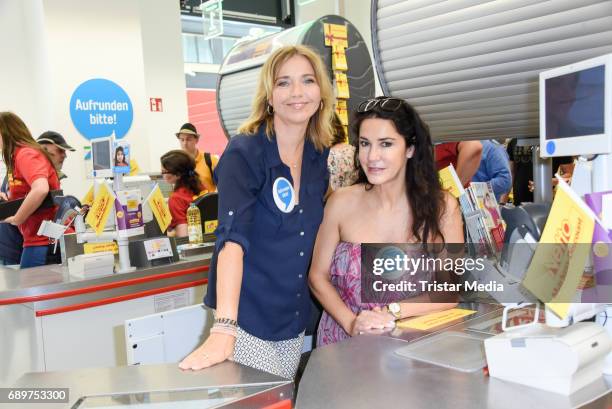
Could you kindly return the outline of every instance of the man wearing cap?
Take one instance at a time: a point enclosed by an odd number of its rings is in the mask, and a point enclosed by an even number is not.
[[[59,180],[67,177],[62,171],[63,164],[66,158],[66,150],[73,152],[76,150],[69,145],[61,134],[53,131],[46,131],[38,137],[37,141],[47,152],[50,156],[58,172]]]
[[[213,173],[218,161],[218,156],[205,152],[200,152],[197,147],[197,145],[200,135],[193,124],[189,123],[184,123],[176,134],[176,136],[180,140],[181,149],[183,150],[195,159],[196,165],[195,169],[204,188],[204,192],[216,192],[216,186],[213,180]]]

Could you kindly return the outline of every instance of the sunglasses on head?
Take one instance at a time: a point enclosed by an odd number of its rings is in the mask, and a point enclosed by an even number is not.
[[[364,113],[369,112],[373,110],[378,107],[381,111],[394,112],[404,103],[404,99],[394,98],[376,98],[374,99],[370,99],[363,102],[359,105],[357,111],[360,113]]]

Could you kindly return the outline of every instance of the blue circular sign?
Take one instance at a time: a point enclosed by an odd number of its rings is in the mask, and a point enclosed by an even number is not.
[[[290,213],[294,209],[295,205],[295,193],[291,184],[286,178],[282,177],[278,177],[273,184],[273,196],[275,203],[280,210],[285,213]]]
[[[556,145],[554,141],[548,141],[546,145],[546,148],[547,154],[551,155],[554,154],[554,153],[556,149]]]
[[[75,128],[86,138],[90,140],[95,138],[111,136],[114,131],[116,139],[124,138],[131,126],[133,119],[133,108],[130,99],[125,91],[115,82],[105,79],[91,79],[80,84],[73,93],[70,102],[70,115]]]

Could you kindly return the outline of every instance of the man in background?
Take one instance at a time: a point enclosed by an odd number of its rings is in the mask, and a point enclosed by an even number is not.
[[[60,180],[67,177],[62,171],[63,164],[67,156],[66,151],[74,152],[76,150],[69,145],[61,134],[53,131],[46,131],[37,138],[37,142],[45,149],[50,156],[58,172],[58,176]]]
[[[440,170],[448,166],[452,163],[461,182],[464,187],[468,186],[479,167],[483,148],[479,141],[462,141],[458,142],[451,142],[435,145],[435,158],[437,169]]]
[[[483,140],[481,142],[483,147],[480,165],[472,180],[476,182],[490,182],[492,186],[494,193],[498,203],[506,203],[508,194],[512,188],[512,178],[509,163],[508,155],[506,152],[505,147],[495,140]]]
[[[200,152],[197,146],[200,136],[193,124],[189,123],[184,123],[176,134],[176,136],[180,143],[182,151],[183,150],[195,159],[196,165],[195,169],[198,174],[204,189],[203,193],[214,192],[217,190],[213,180],[213,172],[219,160],[218,156],[205,152]]]

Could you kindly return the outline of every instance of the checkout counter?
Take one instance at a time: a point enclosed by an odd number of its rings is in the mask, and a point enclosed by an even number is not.
[[[125,320],[201,303],[207,280],[207,273],[213,247],[204,253],[185,257],[172,264],[139,269],[128,273],[117,273],[95,278],[79,279],[69,274],[68,268],[62,265],[51,265],[21,270],[5,268],[0,269],[0,323],[3,333],[12,335],[0,337],[0,386],[11,386],[19,376],[27,372],[55,371],[77,368],[127,365],[123,324]]]
[[[395,329],[383,335],[363,335],[313,350],[300,382],[294,407],[298,409],[343,408],[359,409],[405,407],[420,409],[467,408],[518,408],[559,409],[581,407],[596,409],[609,409],[612,404],[612,376],[604,377],[568,396],[549,392],[491,378],[482,370],[465,372],[403,357],[397,354],[398,350],[449,334],[467,335],[483,340],[501,331],[502,308],[498,305],[465,303],[460,308],[474,310],[476,313],[429,330]],[[176,364],[148,365],[108,368],[76,369],[68,371],[48,373],[30,373],[23,376],[14,384],[14,388],[69,388],[69,395],[67,401],[44,404],[46,408],[66,408],[83,409],[96,407],[113,408],[135,407],[184,408],[232,407],[241,408],[290,408],[294,392],[293,382],[229,361],[198,372],[180,370]],[[440,351],[440,355],[453,355],[462,359],[468,355],[453,349]],[[24,408],[41,406],[19,405]]]
[[[296,405],[296,409],[341,408],[359,409],[405,407],[416,409],[518,408],[559,409],[580,407],[608,409],[612,406],[612,376],[607,376],[568,396],[544,391],[492,378],[486,375],[483,371],[465,372],[403,357],[395,352],[408,346],[450,333],[473,336],[484,339],[501,332],[501,306],[486,304],[467,304],[460,307],[478,311],[475,314],[456,320],[444,326],[425,331],[406,329],[396,329],[384,335],[362,335],[334,344],[314,349],[299,384]],[[460,351],[439,350],[440,356],[450,351],[456,357]]]
[[[196,408],[200,409],[213,408],[247,408],[290,409],[293,396],[293,383],[280,377],[232,362],[225,362],[219,365],[197,372],[180,370],[176,364],[86,369],[55,373],[34,373],[23,376],[16,384],[14,388],[67,388],[69,392],[64,402],[23,404],[15,405],[21,408],[43,408],[47,409],[62,408],[80,409],[97,408],[161,408],[182,409]]]

